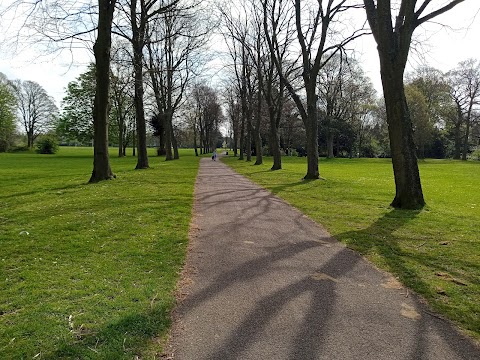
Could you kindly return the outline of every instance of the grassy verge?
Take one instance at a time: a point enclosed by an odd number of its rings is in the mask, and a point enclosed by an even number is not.
[[[138,355],[146,358],[160,350],[159,342],[169,325],[169,313],[174,302],[173,292],[184,257],[193,200],[193,188],[199,161],[193,155],[193,151],[184,152],[178,161],[166,162],[150,153],[150,170],[135,171],[136,157],[117,158],[112,148],[111,164],[118,179],[87,185],[92,168],[92,149],[62,148],[55,156],[22,153],[0,155],[0,359],[46,359],[50,358],[107,359],[131,359]]]
[[[388,206],[394,196],[393,174],[390,159],[337,159],[320,161],[320,173],[327,180],[309,181],[300,181],[306,171],[306,159],[288,157],[283,159],[284,170],[274,172],[270,171],[271,159],[266,158],[265,165],[256,166],[230,157],[223,160],[238,171],[284,199],[327,228],[333,236],[364,255],[376,265],[394,274],[406,285],[427,299],[434,309],[454,321],[480,341],[480,241],[478,237],[480,226],[480,193],[477,188],[480,181],[480,163],[430,160],[419,162],[425,198],[428,204],[422,211],[408,211],[394,210]]]

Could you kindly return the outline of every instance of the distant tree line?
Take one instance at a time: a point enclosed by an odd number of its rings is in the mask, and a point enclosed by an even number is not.
[[[33,81],[9,80],[4,74],[0,73],[0,152],[11,151],[17,149],[33,149],[35,141],[40,137],[45,136],[55,137],[55,130],[58,120],[59,112],[54,100],[45,90],[41,85]]]

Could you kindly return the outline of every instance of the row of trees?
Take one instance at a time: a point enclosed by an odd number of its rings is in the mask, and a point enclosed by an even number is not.
[[[259,134],[263,105],[267,107],[270,119],[270,150],[274,158],[273,170],[281,168],[281,160],[279,146],[279,125],[286,92],[295,104],[297,113],[304,125],[307,162],[307,172],[304,179],[317,179],[320,175],[318,165],[318,151],[319,123],[323,124],[328,155],[333,155],[334,121],[338,126],[341,121],[359,122],[368,116],[369,111],[363,102],[372,94],[368,88],[347,80],[348,48],[358,37],[369,32],[362,26],[351,26],[355,12],[362,10],[366,16],[371,32],[376,42],[380,62],[385,113],[396,188],[396,195],[391,205],[400,208],[420,208],[425,204],[419,175],[411,114],[408,107],[404,81],[404,74],[414,31],[417,27],[460,4],[462,0],[448,1],[434,7],[429,0],[420,2],[404,0],[398,2],[365,0],[361,3],[342,1],[302,1],[252,0],[238,6],[223,4],[220,9],[223,20],[225,39],[229,47],[234,85],[230,93],[235,94],[236,101],[230,101],[229,113],[232,120],[233,137],[238,139],[241,149],[246,149],[247,161],[250,156],[251,143],[255,143],[256,163],[262,163],[260,147],[261,141]],[[350,87],[351,98],[342,97],[345,87]],[[240,126],[234,123],[236,113]]]
[[[328,155],[333,155],[335,138],[348,138],[346,129],[338,130],[341,121],[355,123],[362,129],[362,119],[368,119],[371,111],[365,104],[372,91],[361,80],[355,84],[358,67],[350,61],[348,48],[356,38],[371,32],[375,39],[380,60],[386,119],[397,194],[391,205],[402,208],[419,208],[424,202],[418,169],[411,112],[408,107],[404,81],[404,73],[414,30],[426,22],[451,9],[463,0],[452,0],[435,6],[428,0],[418,1],[402,0],[393,5],[388,1],[365,0],[358,2],[339,0],[305,1],[251,0],[234,7],[229,3],[218,5],[225,41],[230,53],[231,85],[226,89],[227,111],[231,121],[235,147],[246,150],[247,161],[251,156],[250,149],[255,148],[256,164],[262,163],[262,116],[267,115],[269,122],[269,148],[274,158],[274,169],[281,169],[280,144],[280,126],[289,102],[295,104],[295,117],[303,122],[307,160],[306,179],[319,179],[318,156],[319,125],[323,130]],[[108,131],[111,83],[112,34],[127,43],[122,59],[130,79],[132,74],[138,155],[137,169],[148,167],[146,152],[145,87],[147,75],[156,110],[157,120],[161,122],[167,160],[178,157],[173,120],[185,99],[185,91],[204,63],[201,56],[213,23],[204,20],[199,14],[207,14],[205,5],[185,0],[98,0],[98,6],[85,3],[74,4],[66,0],[39,3],[27,14],[42,26],[37,30],[48,38],[61,38],[59,22],[73,24],[69,39],[78,39],[89,30],[88,21],[92,13],[98,13],[98,22],[89,29],[96,29],[96,40],[93,48],[95,56],[95,95],[93,106],[95,155],[91,182],[113,177],[108,158]],[[197,110],[184,115],[196,124],[194,134],[205,137],[212,133],[203,122],[208,118],[203,111]],[[366,16],[370,29],[351,21],[360,10]],[[470,133],[471,122],[462,115],[463,122]],[[201,140],[204,151],[212,140]]]

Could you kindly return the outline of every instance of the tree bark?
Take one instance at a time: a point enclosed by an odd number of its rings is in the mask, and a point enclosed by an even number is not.
[[[403,80],[403,76],[409,52],[413,32],[420,23],[418,19],[422,11],[415,12],[415,2],[402,0],[400,14],[396,19],[395,27],[392,23],[392,11],[390,2],[383,2],[379,1],[376,5],[372,0],[364,0],[368,20],[377,45],[380,62],[381,76],[387,115],[387,119],[396,191],[395,197],[391,204],[394,208],[413,209],[419,209],[425,205],[418,167],[413,136],[413,130],[410,116],[407,105]]]
[[[147,20],[145,10],[143,5],[141,11],[140,24],[137,23],[137,12],[136,0],[133,0],[131,4],[131,12],[130,17],[132,29],[132,43],[134,62],[134,70],[135,92],[134,99],[136,114],[137,148],[138,153],[136,169],[144,169],[149,167],[147,152],[146,135],[146,126],[143,99],[144,92],[143,83],[143,54],[145,31],[146,22]]]
[[[94,47],[94,53],[96,64],[96,87],[94,105],[94,159],[92,175],[89,182],[92,183],[115,178],[110,166],[108,148],[108,125],[109,103],[110,72],[111,31],[115,4],[115,0],[99,0],[98,30],[97,37]]]
[[[467,121],[466,123],[466,127],[464,139],[463,150],[462,156],[462,160],[466,162],[467,158],[469,148],[469,144],[470,126],[471,121]]]
[[[317,96],[315,90],[315,85],[310,85],[307,89],[307,113],[304,119],[304,123],[306,131],[306,141],[307,163],[307,172],[303,179],[307,180],[318,179],[320,178],[318,163],[318,130],[317,107]],[[316,79],[315,75],[314,79]]]
[[[382,69],[382,81],[386,107],[389,136],[396,190],[396,194],[394,199],[390,205],[396,208],[413,209],[422,208],[425,204],[420,179],[413,135],[413,130],[405,95],[403,80],[403,70],[396,68]]]

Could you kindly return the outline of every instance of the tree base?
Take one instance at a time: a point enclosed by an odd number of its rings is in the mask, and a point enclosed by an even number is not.
[[[402,198],[397,197],[391,202],[390,206],[396,209],[411,210],[419,210],[423,208],[426,204],[424,200],[423,199],[419,201],[413,199],[403,200],[402,202]]]
[[[92,175],[88,183],[97,183],[101,181],[110,180],[112,180],[116,178],[116,174],[113,173],[109,175],[105,176],[94,176],[96,175],[92,173]]]

